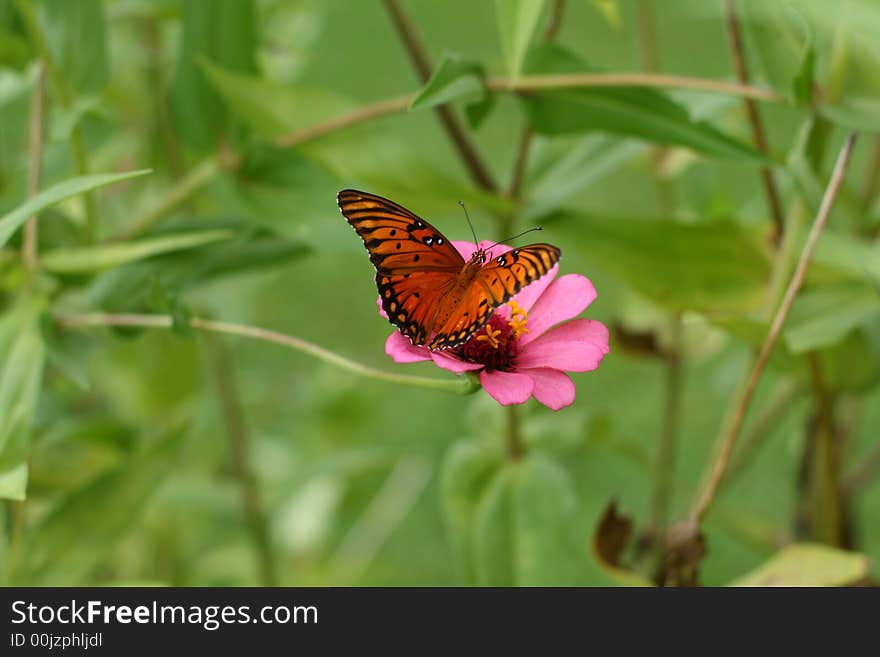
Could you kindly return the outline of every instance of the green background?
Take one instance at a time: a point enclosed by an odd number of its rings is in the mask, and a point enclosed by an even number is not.
[[[0,212],[8,227],[27,198],[32,156],[27,127],[36,88],[46,84],[40,191],[88,173],[153,172],[109,185],[87,179],[88,197],[60,193],[39,213],[39,270],[29,274],[19,230],[0,248],[0,490],[3,496],[0,577],[6,584],[334,585],[617,584],[588,547],[602,512],[612,498],[636,521],[636,536],[647,526],[657,481],[668,477],[668,522],[686,516],[713,456],[713,446],[792,270],[846,133],[862,133],[828,229],[751,407],[741,438],[756,435],[756,445],[724,483],[703,528],[708,544],[700,581],[717,586],[746,575],[790,542],[824,542],[876,558],[880,555],[880,485],[868,475],[850,495],[841,491],[880,442],[880,209],[877,180],[880,167],[880,8],[871,0],[737,2],[752,83],[779,96],[758,104],[771,146],[765,159],[755,151],[741,97],[707,91],[629,87],[554,89],[519,97],[498,87],[516,73],[635,72],[653,64],[664,74],[734,81],[722,3],[704,0],[567,0],[554,46],[541,36],[557,2],[401,1],[438,75],[416,105],[285,148],[277,140],[359,108],[423,89],[383,2],[349,0],[28,1],[0,1]],[[556,414],[531,400],[519,413],[527,457],[515,462],[505,456],[508,415],[482,389],[467,397],[363,377],[278,345],[205,333],[186,327],[193,316],[263,327],[300,338],[379,370],[453,379],[430,364],[395,365],[383,351],[391,326],[376,313],[374,274],[360,241],[337,211],[335,193],[349,186],[390,197],[425,217],[452,239],[470,238],[457,201],[464,200],[481,238],[542,223],[542,238],[563,249],[561,272],[585,274],[599,294],[585,314],[612,327],[611,352],[595,372],[575,374],[576,403]],[[431,106],[448,100],[500,191],[487,191],[474,184]],[[167,314],[175,329],[65,328],[60,318],[89,312]],[[822,490],[816,426],[824,402],[832,408],[835,488]],[[776,253],[759,171],[764,162],[772,168],[785,216],[784,249]],[[519,198],[507,198],[520,133],[527,124],[534,132]],[[664,420],[674,427],[670,467],[655,465]],[[828,504],[841,508],[843,535],[834,538],[821,528]],[[811,567],[818,583],[847,583],[866,574],[833,576]],[[488,114],[474,127],[465,116],[489,97]],[[665,412],[671,385],[680,392],[677,412]],[[624,560],[647,573],[631,545]],[[681,358],[680,373],[670,375],[670,352]]]

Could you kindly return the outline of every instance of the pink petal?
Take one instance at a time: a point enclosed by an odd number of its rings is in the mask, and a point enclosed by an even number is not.
[[[452,244],[460,254],[465,260],[469,260],[478,247],[472,243],[467,241],[459,241],[453,240]]]
[[[473,363],[461,360],[443,351],[438,351],[430,352],[429,350],[430,357],[434,362],[438,366],[458,374],[468,371],[472,371],[482,369],[484,365],[477,363]]]
[[[589,371],[597,368],[603,357],[609,350],[608,341],[609,337],[607,328],[599,321],[586,319],[575,319],[552,329],[526,345],[517,358],[517,369],[549,367],[555,369],[569,371]]]
[[[525,374],[509,372],[483,370],[480,374],[480,381],[486,392],[502,405],[519,404],[528,400],[534,389],[535,384],[531,377]]]
[[[424,361],[430,359],[430,353],[427,348],[413,345],[409,339],[398,331],[394,331],[386,340],[385,351],[395,362],[402,363],[406,363]]]
[[[545,275],[525,287],[516,295],[511,300],[517,302],[526,312],[530,312],[536,302],[543,294],[553,281],[557,274],[559,269],[558,264],[552,267]],[[531,325],[531,320],[529,320],[529,328]]]
[[[523,334],[519,341],[521,345],[527,344],[546,332],[549,328],[563,321],[573,318],[582,312],[596,297],[596,292],[591,282],[586,277],[576,274],[569,274],[552,281],[531,308],[527,322],[528,333]]]
[[[574,402],[576,392],[574,384],[567,374],[558,370],[547,368],[528,369],[524,373],[531,377],[534,382],[533,396],[540,402],[555,411],[570,405]]]
[[[381,296],[377,296],[377,303],[379,311],[380,316],[387,320],[389,318],[387,314],[384,310],[382,306],[382,301]]]

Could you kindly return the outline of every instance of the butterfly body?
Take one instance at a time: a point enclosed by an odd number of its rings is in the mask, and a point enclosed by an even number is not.
[[[362,239],[376,270],[376,281],[383,309],[391,322],[416,345],[426,345],[433,350],[452,348],[463,343],[487,323],[495,309],[524,287],[549,271],[559,261],[560,249],[548,244],[535,244],[511,250],[493,259],[491,251],[478,248],[467,261],[439,231],[416,215],[388,199],[364,192],[349,189],[339,192],[337,201],[343,214]]]

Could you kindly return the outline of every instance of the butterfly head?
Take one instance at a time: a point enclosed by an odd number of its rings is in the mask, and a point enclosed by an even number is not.
[[[491,253],[481,248],[476,249],[473,253],[469,264],[482,266],[489,259],[491,259]]]

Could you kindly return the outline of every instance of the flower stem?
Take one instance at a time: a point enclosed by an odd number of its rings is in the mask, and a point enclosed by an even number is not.
[[[74,93],[59,70],[44,33],[30,0],[17,0],[16,7],[33,45],[39,55],[48,78],[63,108],[67,110],[72,109],[74,102]],[[75,172],[79,175],[89,174],[89,168],[81,125],[77,122],[72,128],[70,134],[70,146]],[[83,196],[88,241],[94,242],[97,238],[99,224],[97,206],[92,192],[85,192]]]
[[[242,411],[241,402],[234,369],[228,349],[222,338],[210,340],[214,379],[231,453],[232,468],[239,485],[243,510],[255,547],[261,586],[277,586],[278,582],[274,556],[269,538],[268,524],[251,458],[251,442]]]
[[[318,359],[359,375],[392,383],[470,395],[480,387],[468,377],[463,376],[456,380],[443,380],[381,371],[348,359],[320,346],[296,337],[257,327],[192,317],[189,327],[210,332],[246,337],[287,347],[310,355]],[[105,327],[116,326],[171,329],[175,323],[170,315],[88,313],[83,314],[59,315],[55,320],[63,328]]]
[[[703,520],[716,494],[729,462],[731,453],[746,411],[781,330],[805,277],[817,242],[826,224],[847,170],[856,138],[856,134],[850,134],[842,148],[816,218],[814,222],[793,275],[741,395],[733,419],[724,439],[705,486],[699,495],[693,509],[690,520],[694,525],[699,525]]]

